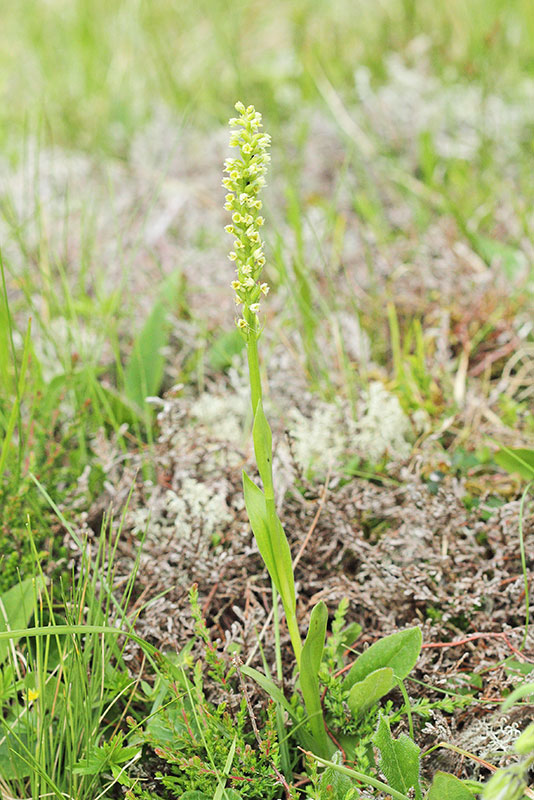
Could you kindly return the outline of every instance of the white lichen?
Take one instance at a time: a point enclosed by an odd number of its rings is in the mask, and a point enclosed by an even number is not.
[[[130,517],[134,531],[140,533],[146,531],[151,539],[176,537],[178,541],[187,541],[199,533],[208,545],[214,533],[232,519],[224,494],[206,484],[191,478],[184,478],[179,493],[169,489],[163,493],[158,491],[154,492],[146,506],[133,512]]]
[[[316,404],[310,416],[305,416],[299,409],[293,409],[290,414],[289,432],[292,442],[292,450],[296,463],[308,478],[326,474],[329,469],[339,469],[354,455],[372,464],[379,464],[383,459],[400,460],[407,458],[411,451],[412,427],[396,396],[387,391],[380,382],[375,381],[363,392],[358,407],[358,417],[355,421],[347,408],[322,402]]]
[[[402,459],[409,456],[411,449],[410,439],[411,433],[410,421],[403,411],[396,396],[387,391],[380,382],[376,381],[371,383],[360,404],[360,413],[356,426],[356,431],[351,443],[356,450],[369,461],[375,463],[380,461],[386,456],[397,459]]]

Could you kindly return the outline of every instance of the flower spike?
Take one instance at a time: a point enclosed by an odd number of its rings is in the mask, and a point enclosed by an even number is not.
[[[231,224],[224,229],[236,238],[228,258],[236,263],[237,280],[231,282],[236,295],[236,301],[243,304],[242,317],[235,322],[247,340],[250,335],[259,336],[259,325],[257,315],[259,311],[259,296],[268,293],[267,283],[260,283],[261,272],[265,263],[264,246],[259,230],[265,221],[259,214],[262,205],[257,196],[265,184],[265,176],[270,158],[268,151],[270,144],[270,135],[261,132],[262,118],[252,105],[245,107],[243,103],[237,102],[235,107],[240,116],[230,119],[231,134],[229,146],[238,148],[240,156],[225,159],[225,170],[228,176],[223,179],[223,185],[227,190],[225,209],[231,212]]]

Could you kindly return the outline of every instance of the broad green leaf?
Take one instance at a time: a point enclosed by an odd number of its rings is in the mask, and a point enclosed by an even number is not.
[[[0,632],[11,630],[23,629],[27,626],[34,611],[35,605],[35,584],[33,578],[29,578],[8,589],[0,598]],[[7,658],[10,646],[9,641],[0,641],[0,664]],[[16,638],[14,645],[18,640]]]
[[[432,784],[425,800],[473,800],[473,796],[464,784],[457,778],[449,773],[437,772],[434,777]]]
[[[322,600],[314,606],[311,612],[309,626],[301,657],[303,661],[302,670],[304,665],[318,678],[324,647],[328,617],[328,613],[326,605]]]
[[[245,503],[251,526],[262,557],[269,573],[280,595],[285,609],[294,612],[296,604],[291,554],[288,542],[280,522],[276,516],[274,530],[270,529],[264,494],[243,471],[243,484]]]
[[[390,667],[383,667],[373,672],[360,681],[353,685],[347,698],[347,703],[354,717],[357,718],[359,714],[375,705],[381,697],[389,693],[395,684],[395,679],[393,671]]]
[[[346,796],[353,786],[353,780],[347,775],[341,773],[332,767],[327,767],[321,776],[319,783],[319,800],[345,800]],[[342,755],[340,751],[336,751],[332,757],[332,761],[336,764],[342,764]],[[353,797],[357,798],[360,796],[357,790]]]
[[[180,800],[211,800],[208,795],[207,795],[202,792],[195,790],[190,790],[185,792],[185,793],[181,795]]]
[[[495,454],[494,459],[497,464],[510,473],[517,473],[526,480],[530,480],[534,479],[534,450],[522,448],[511,449],[509,448],[502,448]]]
[[[308,631],[302,650],[300,666],[300,686],[309,718],[309,725],[316,743],[317,754],[328,759],[334,750],[333,746],[327,736],[324,726],[319,684],[319,672],[324,646],[328,616],[328,612],[325,603],[321,601],[312,609]]]
[[[272,495],[272,435],[271,430],[263,409],[261,398],[258,402],[255,414],[253,428],[253,438],[256,460],[259,473],[262,481],[266,496]]]
[[[381,756],[380,767],[392,788],[405,793],[414,787],[417,798],[421,799],[421,792],[419,784],[420,760],[420,749],[409,737],[403,734],[397,739],[392,738],[388,720],[381,716],[378,728],[373,738],[373,742],[380,752]]]
[[[164,375],[165,359],[162,350],[168,343],[171,329],[170,322],[170,313],[178,298],[182,285],[182,278],[181,273],[175,273],[166,280],[161,289],[159,296],[134,343],[130,358],[126,366],[124,375],[125,383],[125,391],[127,398],[139,408],[143,409],[146,396],[158,395]]]
[[[375,643],[359,656],[349,672],[343,684],[344,689],[347,690],[376,670],[385,667],[391,667],[396,677],[402,680],[407,677],[417,661],[422,645],[422,635],[419,628],[415,627],[407,630],[397,632],[381,639]]]

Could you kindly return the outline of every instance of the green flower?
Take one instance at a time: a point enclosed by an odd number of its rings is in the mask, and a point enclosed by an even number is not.
[[[232,281],[236,304],[243,307],[242,316],[236,323],[247,339],[251,335],[257,337],[259,331],[258,324],[259,301],[262,294],[267,294],[269,288],[267,284],[258,282],[265,262],[264,245],[259,231],[265,220],[258,214],[263,205],[257,196],[265,184],[265,176],[270,158],[268,151],[271,136],[262,132],[261,114],[255,111],[254,106],[245,107],[243,103],[239,102],[234,106],[241,116],[230,120],[231,129],[230,146],[239,148],[240,157],[226,159],[224,167],[227,175],[223,180],[223,185],[227,190],[225,208],[232,212],[231,223],[224,229],[235,238],[228,258],[236,264],[237,280]]]

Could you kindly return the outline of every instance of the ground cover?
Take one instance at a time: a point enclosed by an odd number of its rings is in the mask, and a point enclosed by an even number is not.
[[[7,11],[4,27],[1,190],[2,306],[0,310],[0,479],[0,669],[0,793],[4,796],[276,797],[430,797],[478,797],[494,765],[502,788],[487,788],[483,797],[521,797],[530,742],[514,746],[531,719],[533,644],[529,624],[532,512],[525,486],[533,471],[531,270],[532,266],[532,13],[527,3],[474,3],[468,14],[462,4],[386,3],[378,8],[301,4],[180,7],[170,3],[23,3]],[[272,290],[262,302],[261,368],[265,411],[273,431],[276,504],[295,562],[296,616],[304,642],[313,607],[329,607],[329,632],[318,675],[327,733],[341,754],[326,771],[304,757],[315,725],[301,699],[293,647],[282,614],[273,623],[271,584],[250,528],[243,496],[242,469],[257,480],[244,340],[234,326],[233,267],[227,259],[222,163],[229,154],[226,121],[238,96],[256,104],[272,137],[272,163],[264,196],[265,277]],[[343,667],[385,637],[416,628],[422,632],[422,650],[400,685],[384,685],[368,707],[340,688]],[[445,742],[421,761],[421,784],[414,779],[410,737],[424,753]],[[374,786],[336,770],[342,763],[390,786]],[[91,697],[88,713],[78,724],[73,706]],[[520,694],[504,715],[498,708],[517,688]],[[35,637],[9,633],[40,625]],[[377,657],[374,672],[391,669]],[[258,683],[257,670],[275,681]]]

